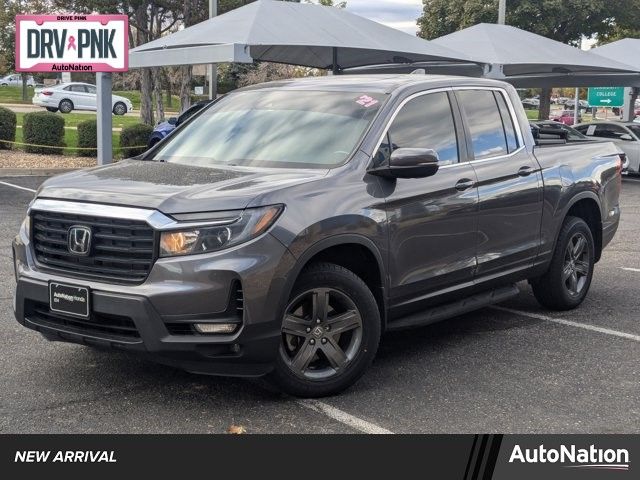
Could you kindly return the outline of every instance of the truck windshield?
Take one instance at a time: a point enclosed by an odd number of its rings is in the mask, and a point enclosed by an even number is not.
[[[197,118],[179,130],[150,158],[154,160],[207,167],[226,166],[243,166],[297,168],[328,168],[344,163],[358,144],[365,131],[386,99],[386,95],[373,93],[333,91],[269,90],[254,90],[231,94],[205,111]]]

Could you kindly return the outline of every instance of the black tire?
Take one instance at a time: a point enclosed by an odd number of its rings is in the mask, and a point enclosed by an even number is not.
[[[283,314],[283,334],[274,369],[270,378],[280,389],[291,395],[301,397],[321,397],[336,394],[351,386],[361,377],[372,362],[377,351],[381,333],[380,314],[376,300],[367,285],[354,273],[340,266],[329,263],[318,263],[306,268],[297,280]],[[289,334],[292,323],[297,329],[294,334]],[[323,317],[325,321],[314,321],[314,317]],[[308,361],[298,361],[302,357],[306,357]],[[305,365],[302,369],[297,365]]]
[[[151,139],[148,144],[148,149],[150,149],[156,145],[156,144],[160,142],[161,139],[160,139],[156,137],[152,139]]]
[[[67,99],[63,99],[59,104],[59,109],[61,113],[66,114],[71,112],[74,108],[73,102],[71,100]]]
[[[122,102],[118,102],[114,105],[113,109],[113,113],[116,115],[124,115],[127,113],[127,109],[126,105]]]
[[[585,221],[577,217],[567,217],[564,222],[559,235],[549,269],[544,275],[530,282],[535,296],[540,304],[552,310],[569,310],[578,307],[583,301],[589,290],[593,275],[595,263],[595,249],[592,233]],[[578,243],[584,241],[584,246],[579,255],[573,256],[578,248]]]
[[[54,113],[58,111],[58,108],[52,107],[46,107],[46,110],[50,112]]]

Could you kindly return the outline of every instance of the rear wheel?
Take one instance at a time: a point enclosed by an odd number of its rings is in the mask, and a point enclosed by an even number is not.
[[[272,378],[281,389],[290,394],[303,397],[318,397],[335,394],[349,387],[359,379],[371,363],[377,350],[381,331],[380,315],[375,298],[365,283],[352,272],[335,264],[321,263],[306,269],[297,281],[283,315],[281,344]]]
[[[595,251],[592,233],[587,224],[581,218],[573,217],[567,217],[560,232],[549,270],[541,277],[531,282],[534,294],[539,303],[548,308],[556,310],[567,310],[575,308],[580,305],[586,296],[590,287],[595,264]]]
[[[69,113],[73,110],[74,106],[72,102],[67,99],[63,99],[59,104],[59,108],[60,112],[65,114]]]

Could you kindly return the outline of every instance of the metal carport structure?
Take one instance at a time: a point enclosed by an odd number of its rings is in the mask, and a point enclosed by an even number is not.
[[[484,64],[483,76],[506,81],[517,87],[571,87],[594,86],[631,86],[640,85],[640,69],[608,58],[595,56],[585,51],[545,37],[512,26],[493,24],[479,24],[436,39],[431,42],[453,50],[462,51],[475,62]]]

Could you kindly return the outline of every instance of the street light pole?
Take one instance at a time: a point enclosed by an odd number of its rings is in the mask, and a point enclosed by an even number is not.
[[[208,69],[209,89],[209,98],[214,100],[217,96],[217,64],[211,64]],[[217,17],[218,2],[217,0],[209,0],[209,18]]]
[[[506,22],[506,0],[499,0],[498,20],[498,24],[504,25]]]

